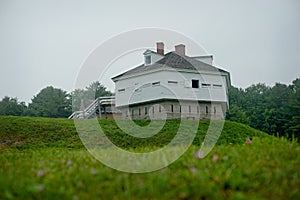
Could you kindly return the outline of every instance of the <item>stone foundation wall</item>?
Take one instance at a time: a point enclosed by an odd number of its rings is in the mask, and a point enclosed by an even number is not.
[[[166,101],[161,102],[145,104],[144,105],[140,105],[124,108],[119,108],[122,112],[122,119],[162,119],[166,118],[171,119],[177,118],[197,120],[200,119],[207,119],[220,120],[224,119],[224,115],[226,111],[226,103],[210,103],[190,101],[182,102],[178,102]]]

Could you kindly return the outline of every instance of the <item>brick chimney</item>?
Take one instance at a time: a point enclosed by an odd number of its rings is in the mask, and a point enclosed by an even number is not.
[[[181,44],[177,45],[175,47],[175,52],[179,54],[180,55],[184,56],[185,54],[185,45]]]
[[[164,43],[162,42],[158,42],[156,43],[157,47],[157,53],[163,55],[164,55]]]

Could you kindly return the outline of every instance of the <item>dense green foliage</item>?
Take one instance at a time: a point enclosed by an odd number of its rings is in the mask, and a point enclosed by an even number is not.
[[[5,96],[0,102],[0,115],[6,115],[17,116],[21,116],[25,114],[27,108],[24,102],[18,102],[17,98],[12,98]]]
[[[37,95],[33,97],[32,101],[27,107],[24,102],[19,102],[16,98],[4,97],[0,102],[0,115],[9,116],[27,116],[44,117],[61,118],[65,118],[69,116],[72,112],[72,108],[76,111],[80,110],[81,101],[87,99],[92,100],[98,97],[103,96],[110,96],[113,94],[97,81],[92,83],[84,89],[77,89],[69,93],[61,89],[49,86],[41,90]]]
[[[300,139],[300,79],[294,80],[292,85],[287,85],[276,83],[273,87],[269,87],[263,84],[252,85],[244,90],[233,87],[229,88],[229,93],[230,109],[226,119],[247,124],[255,128],[271,134],[291,137],[294,136]]]
[[[31,116],[52,117],[68,117],[71,113],[71,108],[70,104],[71,100],[69,95],[64,91],[60,89],[54,88],[52,86],[48,86],[40,91],[37,95],[33,97],[32,101],[29,105],[28,109]]]
[[[132,174],[120,172],[109,168],[93,158],[82,146],[75,130],[73,120],[23,117],[0,117],[0,199],[300,199],[300,192],[299,185],[300,145],[295,142],[290,142],[285,139],[269,136],[248,126],[233,122],[226,122],[224,129],[220,138],[220,142],[205,159],[198,159],[194,155],[199,148],[197,140],[182,157],[166,168],[151,173],[141,174]],[[110,129],[114,137],[118,137],[119,131],[112,120],[100,120],[101,124],[106,130]],[[171,134],[177,125],[178,121],[170,120],[164,129],[164,134]],[[202,121],[200,125],[198,137],[200,138],[207,126],[208,121]],[[246,144],[244,140],[247,136],[252,137],[252,144]],[[125,144],[115,141],[120,145]],[[156,149],[153,145],[150,149]],[[163,139],[162,135],[158,138]]]

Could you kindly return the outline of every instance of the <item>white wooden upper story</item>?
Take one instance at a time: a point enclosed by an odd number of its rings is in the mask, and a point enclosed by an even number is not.
[[[115,87],[116,105],[117,107],[143,103],[165,99],[201,101],[216,102],[222,102],[228,104],[228,88],[230,85],[230,76],[228,72],[212,66],[212,56],[206,56],[190,57],[176,53],[178,52],[171,52],[165,55],[158,54],[152,51],[148,50],[144,53],[145,63],[131,70],[112,78],[115,83]]]

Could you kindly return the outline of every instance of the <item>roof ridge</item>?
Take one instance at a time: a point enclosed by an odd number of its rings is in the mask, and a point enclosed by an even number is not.
[[[215,66],[196,59],[197,58],[190,57],[185,55],[181,55],[174,51],[171,51],[166,54],[165,54],[163,58],[152,64],[148,65],[142,64],[125,72],[114,77],[111,79],[115,79],[124,76],[132,75],[137,74],[148,71],[152,71],[158,69],[162,67],[161,65],[165,66],[166,67],[176,69],[180,69],[200,71],[216,71],[228,73],[228,72]]]

